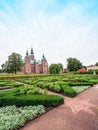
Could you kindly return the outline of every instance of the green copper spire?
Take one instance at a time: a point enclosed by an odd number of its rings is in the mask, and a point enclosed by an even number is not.
[[[42,59],[46,59],[44,53]]]
[[[31,53],[29,54],[34,55],[33,48],[31,46]]]
[[[28,53],[28,49],[26,52],[26,56],[30,55]]]

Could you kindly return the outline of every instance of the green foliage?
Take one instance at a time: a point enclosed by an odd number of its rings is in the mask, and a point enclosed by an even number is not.
[[[16,53],[12,53],[8,58],[8,61],[5,62],[5,64],[3,64],[3,69],[5,72],[14,73],[16,74],[18,70],[19,71],[20,71],[23,64],[22,60],[22,56],[20,54]]]
[[[79,93],[89,88],[91,86],[72,86],[72,90],[73,89],[78,93]]]
[[[58,64],[61,70],[62,68],[63,70],[63,65],[60,63],[58,63]]]
[[[14,82],[16,81],[10,80],[0,80],[0,90],[11,88],[24,86],[23,85],[21,82],[21,84],[19,83]]]
[[[60,92],[61,90],[61,86],[60,88],[59,84],[54,82],[55,83],[50,83],[49,86],[49,90],[51,90],[55,92]]]
[[[11,95],[7,95],[0,98],[0,106],[13,105],[15,105],[19,107],[22,106],[36,105],[40,105],[39,104],[46,106],[44,107],[55,107],[63,103],[64,103],[64,99],[61,97],[57,95],[41,95],[43,94],[39,95],[41,94],[38,94],[34,95],[25,95],[27,96],[23,95],[15,96]]]
[[[59,74],[61,69],[59,65],[57,64],[51,64],[49,67],[49,73],[52,74]]]
[[[15,95],[21,95],[34,94],[41,94],[40,89],[38,87],[30,86],[24,86],[22,87],[18,89],[17,89],[15,93],[17,94]]]
[[[69,71],[76,71],[81,68],[82,68],[82,64],[78,59],[74,58],[68,58],[67,61],[67,67]]]
[[[43,88],[56,92],[60,92],[61,90],[61,88],[57,82],[43,83],[45,82],[40,82],[36,84],[38,85],[36,86]]]
[[[95,65],[98,66],[98,62],[97,61]]]
[[[60,85],[63,93],[64,95],[72,97],[76,96],[76,91],[70,87],[67,83],[61,82],[59,82]]]
[[[93,86],[95,84],[91,82],[69,82],[68,84],[71,86]]]
[[[13,130],[18,129],[18,128],[23,126],[27,120],[30,120],[35,118],[36,117],[38,116],[36,115],[40,115],[44,113],[45,113],[45,109],[44,106],[40,105],[36,106],[27,106],[18,108],[14,105],[15,106],[11,106],[1,107],[0,110],[0,130]]]

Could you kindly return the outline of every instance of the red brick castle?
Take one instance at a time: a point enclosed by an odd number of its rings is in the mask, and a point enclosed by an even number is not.
[[[39,73],[37,74],[41,73],[45,74],[48,73],[48,64],[46,59],[44,55],[44,53],[40,62],[40,60],[36,61],[38,60],[36,60],[34,55],[33,48],[31,48],[30,56],[27,50],[24,62],[24,65],[22,69],[22,72],[25,73],[29,74],[34,73]]]

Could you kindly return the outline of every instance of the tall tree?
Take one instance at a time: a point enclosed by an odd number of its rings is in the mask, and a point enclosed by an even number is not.
[[[7,72],[15,73],[16,75],[17,71],[20,71],[23,64],[22,60],[22,56],[20,54],[13,52],[15,53],[13,53],[8,57],[8,61],[6,61],[5,66],[6,73]]]
[[[61,69],[59,65],[57,64],[51,64],[49,67],[49,73],[52,74],[59,74]]]
[[[95,65],[98,66],[98,62],[97,61]]]
[[[82,68],[82,64],[78,59],[74,58],[68,58],[67,61],[67,67],[69,71],[76,71],[81,68]]]
[[[12,53],[8,58],[9,68],[10,66],[11,71],[15,73],[16,75],[17,71],[20,71],[23,64],[22,61],[22,56],[20,54],[16,53]]]

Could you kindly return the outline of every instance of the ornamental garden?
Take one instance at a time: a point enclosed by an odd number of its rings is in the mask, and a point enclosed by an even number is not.
[[[89,74],[81,74],[68,73],[64,74],[58,74],[53,75],[49,74],[46,75],[42,74],[34,74],[22,75],[18,74],[16,75],[12,74],[8,75],[1,75],[0,78],[0,130],[13,130],[18,129],[24,126],[26,122],[33,120],[41,115],[46,113],[48,110],[52,110],[49,108],[54,108],[64,103],[64,98],[62,97],[67,96],[73,98],[79,94],[80,93],[93,86],[93,85],[98,83],[98,77],[97,75]]]

